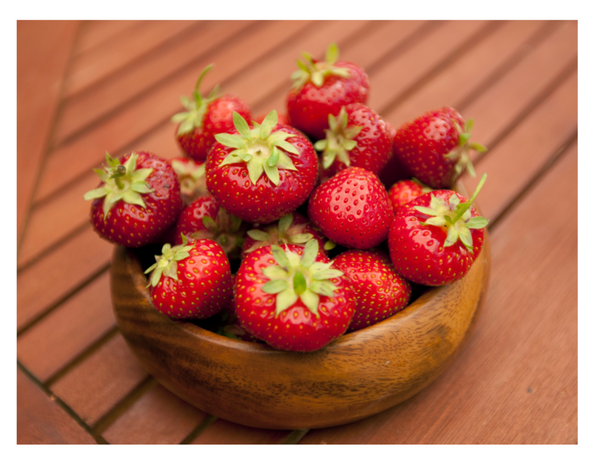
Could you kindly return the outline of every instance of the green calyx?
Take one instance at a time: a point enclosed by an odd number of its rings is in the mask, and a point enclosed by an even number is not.
[[[330,113],[328,117],[329,123],[329,129],[326,130],[326,138],[322,140],[317,141],[314,146],[317,151],[323,151],[323,157],[322,161],[324,169],[328,169],[336,158],[347,166],[350,166],[350,160],[348,152],[355,148],[358,142],[353,139],[360,133],[362,127],[358,126],[354,126],[348,127],[348,114],[343,106],[339,114],[336,118]]]
[[[212,69],[212,64],[204,69],[198,79],[191,99],[185,96],[180,96],[180,101],[182,105],[187,111],[178,113],[171,117],[171,121],[175,123],[180,123],[177,133],[178,136],[186,134],[201,126],[209,103],[218,97],[218,86],[215,86],[207,98],[202,97],[199,91],[200,84],[205,75]]]
[[[296,171],[298,170],[286,152],[299,156],[299,152],[287,139],[296,135],[280,131],[272,131],[277,124],[278,117],[277,112],[274,110],[268,113],[261,124],[253,123],[254,127],[251,129],[243,117],[234,110],[233,115],[233,123],[239,134],[231,134],[223,133],[215,135],[215,139],[225,146],[235,149],[226,156],[219,166],[220,167],[231,164],[243,162],[246,164],[251,182],[255,184],[263,173],[277,187],[280,182],[279,169]]]
[[[340,289],[330,280],[344,275],[342,271],[330,268],[333,262],[325,263],[317,262],[316,259],[319,249],[317,241],[312,239],[306,243],[302,256],[276,245],[271,246],[272,253],[276,263],[263,269],[263,274],[271,280],[267,282],[261,287],[263,291],[270,294],[277,294],[276,301],[276,316],[290,307],[300,298],[301,302],[314,314],[319,317],[318,307],[320,295],[331,297],[335,296],[335,290]]]
[[[471,207],[474,201],[482,187],[488,175],[484,173],[472,197],[467,202],[461,203],[457,195],[453,194],[447,202],[436,197],[434,193],[431,194],[431,201],[429,207],[415,206],[414,209],[431,217],[420,224],[445,227],[447,230],[447,237],[444,243],[444,247],[449,247],[455,244],[459,239],[467,249],[469,253],[473,253],[473,245],[472,236],[470,230],[483,228],[488,225],[489,220],[481,216],[471,217]]]
[[[445,155],[445,158],[455,162],[453,181],[454,181],[466,170],[471,176],[475,177],[476,175],[474,168],[469,156],[469,150],[474,150],[478,152],[483,153],[487,151],[487,148],[481,144],[469,142],[473,125],[473,119],[466,120],[464,129],[453,119],[452,121],[455,128],[459,134],[459,142],[457,146]]]
[[[195,239],[209,239],[213,240],[219,244],[227,255],[231,257],[237,254],[243,243],[244,229],[242,229],[242,220],[235,216],[227,212],[224,208],[220,207],[216,216],[216,220],[207,215],[202,218],[202,223],[206,229],[198,230],[191,234],[191,237]]]
[[[102,169],[93,169],[104,183],[101,187],[91,190],[84,194],[84,200],[92,200],[104,197],[103,212],[105,218],[112,207],[120,200],[130,204],[135,204],[145,208],[146,206],[141,194],[146,194],[154,191],[145,181],[154,170],[150,168],[140,169],[136,169],[138,155],[133,152],[125,162],[121,164],[118,158],[113,158],[106,152],[106,159],[107,165]]]
[[[183,244],[173,247],[169,244],[165,244],[162,249],[162,256],[155,256],[156,263],[149,267],[144,273],[146,274],[153,272],[147,286],[156,286],[163,275],[167,276],[175,280],[178,280],[177,271],[177,262],[182,260],[190,256],[189,252],[193,247],[193,245],[187,245],[188,239],[182,234]]]
[[[298,224],[292,225],[294,215],[290,213],[280,218],[277,224],[271,224],[261,229],[254,229],[247,231],[247,235],[256,241],[245,253],[248,253],[258,248],[266,243],[281,245],[291,243],[301,245],[305,244],[314,236],[309,233],[302,233],[303,228],[305,228],[306,224]]]
[[[311,82],[318,87],[322,86],[327,76],[336,75],[345,78],[350,77],[350,71],[346,68],[342,68],[334,66],[338,59],[339,53],[339,49],[335,43],[331,43],[327,50],[325,57],[325,61],[317,62],[313,56],[306,52],[302,53],[306,61],[297,60],[298,70],[291,75],[291,79],[293,82],[292,89],[297,90],[307,83]]]

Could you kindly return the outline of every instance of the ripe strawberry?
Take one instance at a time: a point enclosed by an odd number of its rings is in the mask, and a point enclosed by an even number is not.
[[[242,247],[242,257],[255,250],[260,247],[274,245],[281,245],[290,243],[302,245],[314,238],[318,242],[320,250],[325,253],[336,245],[332,242],[327,240],[312,224],[306,217],[295,211],[284,216],[278,221],[263,225],[258,225],[248,231]]]
[[[455,281],[465,276],[482,249],[484,237],[484,228],[490,221],[479,216],[472,204],[486,178],[484,174],[472,198],[468,200],[458,193],[448,190],[438,190],[421,196],[404,205],[395,217],[391,226],[388,240],[390,255],[396,269],[401,276],[413,282],[429,286],[441,286]]]
[[[310,220],[319,227],[323,234],[333,242],[353,248],[366,249],[376,246],[387,238],[389,227],[393,218],[393,211],[391,202],[384,187],[376,176],[368,170],[358,167],[350,167],[340,172],[322,184],[314,190],[309,200],[308,213]]]
[[[199,163],[188,157],[175,157],[170,160],[171,165],[177,175],[184,204],[188,205],[201,196],[209,194],[206,187],[205,168],[205,163]]]
[[[392,186],[388,192],[392,205],[394,211],[394,215],[398,213],[399,209],[404,205],[421,195],[432,191],[432,189],[424,185],[415,179],[410,180],[400,180]]]
[[[325,138],[325,131],[328,127],[328,114],[338,116],[342,106],[354,103],[367,103],[369,88],[369,81],[366,72],[356,64],[345,61],[338,61],[338,46],[332,43],[326,53],[325,61],[318,61],[308,53],[303,53],[306,61],[297,61],[299,68],[291,77],[294,83],[287,96],[287,108],[290,121],[293,127],[297,128],[316,140]]]
[[[207,187],[217,200],[226,210],[245,221],[253,223],[270,223],[293,211],[307,199],[316,183],[318,160],[311,143],[296,130],[290,127],[277,124],[277,114],[273,109],[259,126],[251,126],[238,114],[233,112],[235,128],[230,134],[220,134],[215,136],[217,141],[206,162]]]
[[[154,305],[161,313],[170,317],[180,319],[204,319],[212,316],[226,308],[232,299],[233,289],[231,272],[229,262],[220,246],[212,240],[201,239],[188,243],[186,238],[182,245],[172,247],[168,244],[163,245],[162,254],[155,264],[148,268],[144,273],[152,273],[149,284],[151,298]]]
[[[342,107],[338,116],[329,115],[329,127],[326,131],[326,138],[316,142],[314,146],[317,151],[322,151],[322,164],[325,176],[330,177],[350,166],[364,168],[378,175],[381,171],[391,156],[391,140],[385,122],[371,109],[361,103],[354,103]]]
[[[472,119],[465,122],[461,116],[455,109],[448,107],[443,108],[425,113],[413,121],[405,124],[399,128],[393,142],[393,150],[398,160],[407,167],[411,174],[422,182],[434,188],[449,188],[462,173],[466,169],[471,176],[475,176],[475,172],[469,157],[469,150],[473,149],[479,152],[485,152],[486,148],[479,144],[467,142],[470,137],[473,124]]]
[[[374,252],[362,250],[348,250],[335,257],[333,260],[336,267],[343,271],[350,280],[351,287],[357,295],[356,313],[347,331],[356,331],[379,322],[397,313],[407,305],[411,294],[411,288],[408,282],[400,277],[396,272],[389,257],[382,252]]]
[[[184,96],[180,96],[180,101],[187,111],[176,114],[172,117],[172,122],[179,123],[176,133],[176,138],[183,152],[188,156],[199,162],[204,162],[211,148],[215,142],[214,135],[225,132],[233,127],[232,112],[236,111],[248,121],[251,116],[251,110],[244,100],[231,94],[217,96],[218,86],[213,89],[207,98],[203,98],[198,90],[203,78],[213,66],[209,65],[203,71],[197,81],[192,99]]]
[[[236,277],[236,294],[235,298],[236,312],[242,326],[253,335],[277,349],[306,352],[318,350],[345,332],[349,325],[353,316],[356,302],[355,295],[348,285],[348,280],[341,271],[335,269],[334,263],[319,251],[317,241],[311,240],[304,247],[293,244],[288,244],[282,247],[276,245],[261,247],[249,254],[242,263]]]
[[[224,250],[228,257],[232,258],[239,257],[240,251],[243,244],[247,224],[243,223],[240,219],[228,213],[225,209],[221,207],[213,196],[209,194],[199,198],[183,210],[177,221],[174,233],[175,237],[174,243],[178,245],[183,242],[182,234],[189,240],[204,239],[210,239],[216,241]]]
[[[103,238],[110,242],[129,247],[140,247],[155,241],[159,237],[175,222],[183,206],[177,176],[169,163],[158,156],[144,152],[128,154],[118,159],[106,154],[107,165],[104,169],[94,169],[101,179],[99,187],[84,194],[84,200],[92,200],[90,220],[96,232]]]

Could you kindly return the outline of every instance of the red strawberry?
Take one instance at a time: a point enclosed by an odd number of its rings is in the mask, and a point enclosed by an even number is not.
[[[171,165],[177,175],[180,185],[182,197],[184,204],[188,205],[201,196],[209,194],[206,187],[205,168],[205,163],[199,163],[188,157],[175,157],[170,160]]]
[[[424,185],[415,179],[410,180],[400,180],[392,186],[388,192],[392,205],[394,211],[394,215],[398,213],[399,209],[404,205],[421,195],[432,191],[432,189]]]
[[[231,94],[217,95],[218,86],[213,89],[207,98],[203,98],[198,89],[203,78],[213,66],[209,64],[203,71],[196,84],[192,99],[183,96],[179,99],[187,111],[176,114],[172,117],[172,121],[179,124],[176,133],[176,137],[183,152],[188,156],[199,162],[204,162],[211,148],[215,142],[214,135],[225,132],[233,127],[232,112],[236,111],[247,120],[250,120],[251,114],[249,106],[240,98]]]
[[[332,242],[327,240],[310,222],[306,217],[296,211],[282,217],[279,221],[264,225],[257,225],[252,229],[247,231],[247,235],[243,243],[242,254],[243,259],[249,253],[260,247],[274,245],[281,245],[290,243],[302,245],[312,239],[318,240],[319,248],[325,253],[336,245]]]
[[[384,187],[376,176],[371,172],[365,169],[357,167],[350,167],[340,172],[314,190],[310,198],[308,208],[308,215],[312,222],[317,225],[324,235],[335,243],[354,248],[367,249],[378,245],[387,238],[389,227],[393,218],[393,211],[391,202]]]
[[[84,194],[84,200],[93,200],[90,220],[96,232],[103,238],[110,242],[129,247],[140,247],[155,241],[175,222],[183,206],[177,176],[169,163],[159,156],[143,152],[123,156],[119,159],[113,158],[107,153],[106,158],[107,166],[103,169],[94,169],[102,181],[98,188]]]
[[[325,177],[330,177],[350,166],[364,168],[378,175],[381,171],[391,156],[391,140],[385,122],[371,109],[359,102],[342,107],[338,116],[329,115],[329,127],[326,131],[326,139],[316,142],[314,146],[317,151],[322,151],[322,163]]]
[[[474,169],[469,157],[469,149],[485,152],[486,148],[479,144],[469,142],[473,121],[469,119],[466,123],[461,116],[454,108],[444,107],[439,109],[425,113],[413,121],[405,124],[399,128],[393,142],[394,153],[399,161],[406,166],[413,176],[433,188],[449,188],[466,168],[470,175],[475,176]]]
[[[182,244],[182,235],[186,236],[188,240],[203,239],[210,239],[218,242],[229,257],[238,257],[243,243],[247,224],[242,223],[240,219],[228,213],[225,209],[221,207],[213,196],[210,194],[199,198],[183,210],[178,219],[175,229],[175,244]]]
[[[347,331],[356,331],[379,322],[398,312],[407,305],[411,294],[411,288],[408,282],[401,278],[396,272],[389,257],[383,253],[360,250],[349,250],[338,255],[333,260],[336,267],[343,271],[350,280],[351,287],[357,295],[357,302],[355,315]]]
[[[306,60],[305,62],[298,60],[299,70],[292,74],[293,85],[287,96],[287,108],[290,121],[293,127],[297,128],[313,139],[323,139],[328,125],[328,114],[338,116],[342,106],[354,103],[367,103],[369,88],[369,81],[366,72],[356,64],[345,61],[337,61],[338,55],[338,48],[335,44],[331,44],[327,51],[325,61],[318,61],[307,53],[302,53]]]
[[[229,262],[224,252],[216,242],[206,239],[199,239],[188,244],[186,239],[181,246],[172,247],[168,244],[163,245],[162,256],[157,257],[157,262],[147,269],[145,273],[152,272],[149,285],[152,302],[160,312],[170,317],[180,319],[203,319],[213,316],[227,307],[232,298],[233,292],[232,277]]]
[[[293,244],[261,247],[254,251],[245,258],[236,276],[236,312],[242,326],[253,335],[277,349],[306,352],[320,349],[345,332],[350,324],[355,308],[355,295],[349,287],[347,279],[341,271],[335,269],[334,263],[319,251],[317,241],[311,240],[304,247]]]
[[[400,209],[391,226],[388,240],[390,255],[396,269],[401,276],[416,283],[431,286],[439,286],[453,282],[463,277],[468,271],[481,250],[484,238],[484,228],[490,221],[479,216],[472,204],[486,178],[485,173],[472,198],[468,200],[458,193],[448,190],[440,190],[425,194],[413,200]]]
[[[293,211],[307,199],[316,184],[318,160],[311,143],[296,130],[290,127],[277,124],[277,113],[273,110],[266,117],[260,126],[250,126],[238,113],[233,113],[236,129],[229,134],[216,135],[217,142],[206,161],[207,187],[225,209],[245,221],[253,223],[270,223]]]

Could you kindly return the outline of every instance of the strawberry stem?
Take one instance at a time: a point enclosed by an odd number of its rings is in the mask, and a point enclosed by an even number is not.
[[[451,222],[451,225],[454,225],[464,214],[471,206],[479,193],[485,182],[487,177],[486,172],[482,176],[480,181],[473,195],[467,202],[459,204],[457,207],[457,213]]]

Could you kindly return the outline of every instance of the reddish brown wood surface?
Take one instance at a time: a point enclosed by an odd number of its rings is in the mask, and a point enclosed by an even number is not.
[[[18,256],[17,263],[17,442],[22,443],[258,443],[572,444],[578,441],[577,326],[577,59],[578,29],[576,21],[206,21],[150,21],[19,22],[17,26],[17,181]],[[324,429],[278,431],[250,428],[206,414],[168,392],[142,368],[116,327],[109,296],[108,271],[112,246],[98,238],[87,222],[89,207],[81,196],[97,184],[92,168],[101,165],[105,151],[115,155],[144,149],[169,158],[178,154],[169,117],[180,109],[178,96],[190,94],[197,76],[206,65],[215,63],[203,89],[206,93],[214,84],[247,100],[256,114],[284,108],[284,97],[297,58],[304,49],[320,57],[331,40],[339,44],[342,58],[361,64],[369,74],[372,88],[369,104],[396,127],[424,111],[448,104],[475,120],[473,139],[489,147],[489,153],[476,157],[477,174],[488,173],[488,180],[478,199],[484,215],[491,219],[492,276],[486,301],[473,334],[457,358],[435,382],[411,400],[351,425]],[[553,212],[551,221],[539,221],[548,209]],[[466,177],[464,182],[471,191],[477,181]],[[36,116],[35,131],[28,127],[29,117]]]

